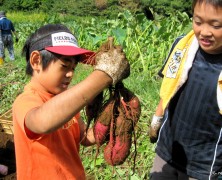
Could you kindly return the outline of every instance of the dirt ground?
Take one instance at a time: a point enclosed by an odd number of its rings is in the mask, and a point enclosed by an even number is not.
[[[1,175],[0,176],[0,180],[16,180],[16,169],[15,156],[15,152],[13,139],[13,135],[7,134],[3,132],[0,132],[0,164],[2,164],[8,166],[8,175],[5,176]]]

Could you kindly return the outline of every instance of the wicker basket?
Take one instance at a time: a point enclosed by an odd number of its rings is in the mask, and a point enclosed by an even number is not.
[[[15,134],[13,133],[13,129],[12,114],[12,109],[9,110],[2,115],[0,117],[0,132],[4,132],[8,134]]]

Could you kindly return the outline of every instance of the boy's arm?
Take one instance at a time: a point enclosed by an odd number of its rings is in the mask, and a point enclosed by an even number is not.
[[[107,87],[112,84],[112,79],[105,73],[101,71],[95,70],[84,80],[78,84],[67,90],[57,95],[45,103],[41,106],[33,109],[28,112],[25,119],[25,124],[28,129],[35,133],[40,134],[49,133],[54,131],[63,125],[67,122],[79,112],[89,102],[98,95],[101,91]]]
[[[164,114],[162,107],[162,99],[160,99],[159,103],[156,109],[155,113],[152,117],[151,124],[150,123],[149,133],[150,141],[151,143],[155,143],[157,141],[160,127],[161,127],[162,123],[163,114]]]
[[[159,103],[156,109],[155,115],[157,116],[161,116],[159,117],[163,116],[162,102],[162,99],[160,99]]]

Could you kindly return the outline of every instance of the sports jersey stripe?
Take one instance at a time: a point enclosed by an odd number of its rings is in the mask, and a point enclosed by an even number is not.
[[[211,167],[209,176],[209,180],[211,180],[211,176],[213,172],[213,169],[216,158],[217,151],[218,145],[220,141],[222,133],[222,128],[221,128],[217,143],[216,144],[214,155],[213,161]]]

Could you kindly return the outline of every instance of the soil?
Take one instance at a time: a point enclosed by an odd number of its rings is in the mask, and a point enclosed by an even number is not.
[[[2,164],[8,166],[8,174],[6,176],[0,175],[0,180],[16,180],[16,171],[15,154],[14,143],[13,139],[13,135],[9,134],[7,134],[4,132],[0,132],[0,164]]]

